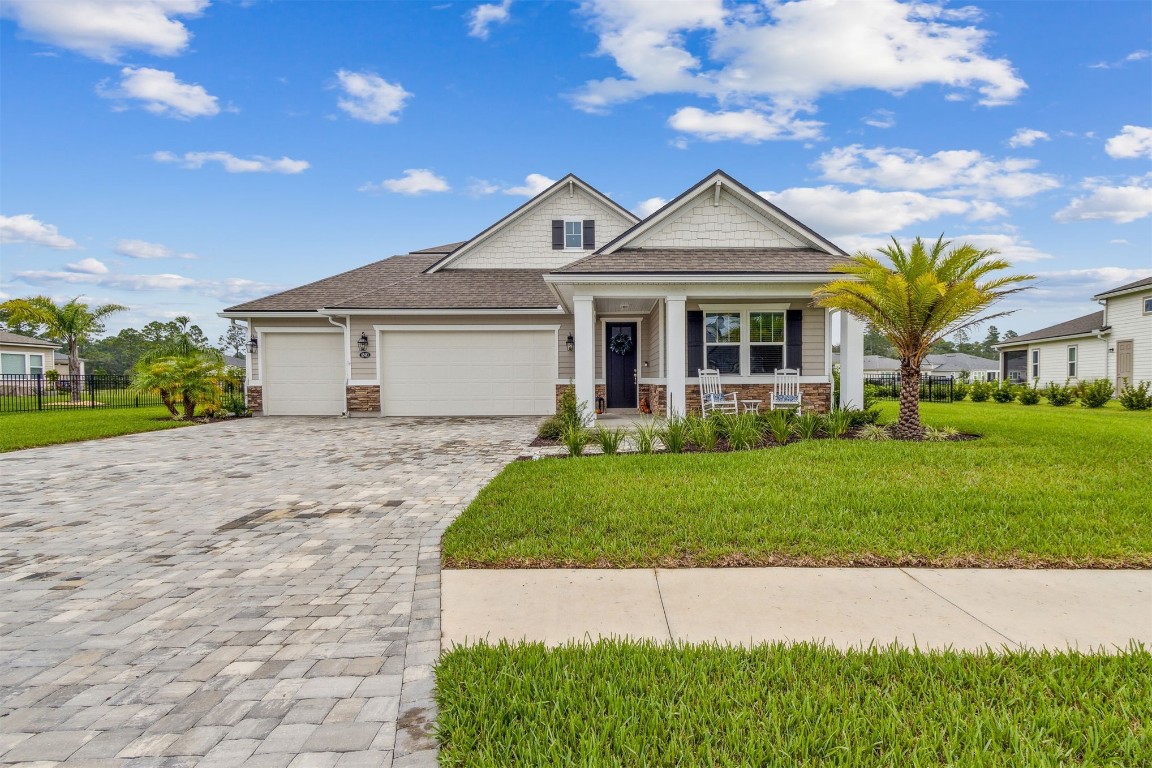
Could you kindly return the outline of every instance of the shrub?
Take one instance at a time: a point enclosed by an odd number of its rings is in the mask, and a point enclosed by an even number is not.
[[[970,385],[969,392],[970,399],[974,402],[986,402],[990,397],[993,387],[989,382],[975,382]]]
[[[1109,379],[1098,379],[1090,382],[1082,382],[1080,398],[1082,407],[1095,408],[1102,407],[1108,403],[1114,392],[1114,385]]]
[[[1016,399],[1016,387],[1010,382],[1006,380],[1001,380],[998,385],[992,388],[991,393],[992,399],[1000,403],[1009,403]]]
[[[872,408],[867,410],[845,409],[845,412],[849,414],[850,422],[850,426],[854,428],[868,424],[878,424],[881,414],[879,408]]]
[[[754,448],[760,443],[762,436],[759,420],[755,414],[748,413],[730,416],[727,422],[729,446],[735,450],[741,450]],[[787,413],[782,411],[777,413]]]
[[[565,429],[562,435],[562,440],[570,456],[575,457],[582,456],[585,448],[591,440],[592,436],[589,430],[582,425],[569,425]]]
[[[1041,390],[1041,394],[1045,397],[1050,405],[1058,407],[1069,405],[1076,399],[1076,387],[1070,386],[1066,380],[1065,385],[1061,385],[1051,382]]]
[[[792,425],[793,431],[799,439],[806,440],[813,439],[817,437],[823,427],[824,420],[819,414],[813,413],[808,413],[796,417]]]
[[[963,401],[968,396],[971,385],[963,381],[958,381],[953,383],[952,393],[953,395],[953,401]]]
[[[777,411],[772,411],[764,415],[763,419],[767,432],[771,435],[775,442],[782,445],[786,443],[791,436],[793,430],[792,426],[793,416],[792,412],[788,410],[779,410]]]
[[[688,419],[688,427],[689,439],[692,444],[705,451],[712,452],[716,450],[720,436],[715,420],[693,416]]]
[[[595,439],[602,451],[606,455],[612,455],[617,454],[622,443],[626,435],[626,431],[622,428],[617,428],[609,430],[601,426],[597,428],[594,434]]]
[[[863,407],[866,410],[872,409],[880,395],[880,388],[878,385],[866,382],[864,385],[864,391],[863,398],[864,402]]]
[[[225,411],[237,417],[247,415],[249,412],[243,395],[239,392],[232,392],[223,397],[221,404]]]
[[[834,439],[842,438],[848,432],[852,425],[852,412],[844,409],[834,410],[834,411],[827,416],[826,423],[826,429],[829,436]]]
[[[926,426],[924,430],[924,440],[934,442],[950,440],[959,434],[958,430],[952,427],[940,427]]]
[[[689,425],[684,417],[674,414],[672,418],[666,421],[658,431],[658,436],[668,452],[673,453],[681,453],[689,439]]]
[[[1025,385],[1018,388],[1017,397],[1018,401],[1024,405],[1035,405],[1039,403],[1041,399],[1041,394],[1039,390],[1032,386]]]
[[[558,440],[561,438],[565,428],[565,422],[559,413],[549,417],[539,426],[537,434],[541,439]]]
[[[1138,386],[1134,387],[1126,380],[1118,395],[1118,399],[1123,407],[1128,410],[1147,410],[1152,408],[1152,393],[1150,389],[1152,382],[1146,381],[1141,382]]]
[[[875,424],[866,424],[860,427],[856,434],[857,438],[870,441],[884,441],[891,440],[892,436],[886,427]]]
[[[631,435],[636,447],[637,451],[642,454],[650,454],[655,450],[659,429],[653,420],[635,424]]]
[[[586,420],[587,404],[578,403],[573,386],[568,385],[561,394],[558,406],[557,413],[545,420],[538,429],[538,436],[543,439],[562,440],[565,432],[569,427],[583,427]]]

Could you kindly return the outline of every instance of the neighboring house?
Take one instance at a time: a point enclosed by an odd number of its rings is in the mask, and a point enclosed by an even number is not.
[[[878,355],[864,355],[862,359],[862,365],[863,375],[868,376],[888,375],[899,373],[900,367],[900,360]],[[831,357],[834,366],[840,366],[840,352],[833,352]]]
[[[44,374],[53,364],[53,357],[57,344],[43,340],[0,330],[0,373],[8,376],[17,375],[31,376]]]
[[[69,376],[69,360],[67,352],[63,352],[56,350],[54,358],[54,368],[60,376]],[[86,360],[83,358],[78,358],[80,366],[78,373],[80,375],[86,375]]]
[[[1002,375],[1012,381],[1031,382],[1042,387],[1051,382],[1061,383],[1105,379],[1112,380],[1118,391],[1126,381],[1136,384],[1143,381],[1152,381],[1152,276],[1097,294],[1092,298],[1104,306],[1103,310],[1020,336],[996,345],[999,352]]]
[[[244,368],[246,367],[245,358],[241,357],[237,357],[225,354],[223,358],[225,365],[235,367]]]
[[[722,370],[725,390],[767,402],[776,368],[799,368],[804,402],[824,411],[831,405],[831,312],[811,305],[811,292],[831,278],[830,267],[847,259],[845,252],[723,172],[716,171],[643,220],[573,175],[568,175],[471,239],[396,256],[294,289],[228,308],[220,317],[247,322],[256,349],[247,355],[249,406],[268,415],[367,413],[389,416],[541,415],[554,413],[559,392],[573,382],[578,399],[593,407],[599,397],[607,408],[636,408],[646,402],[655,413],[685,413],[699,408],[697,370],[708,367]],[[863,325],[847,313],[839,313],[846,360],[842,400],[861,404]]]
[[[997,381],[999,377],[999,360],[986,358],[965,353],[928,354],[924,359],[921,366],[922,372],[937,376],[950,376],[961,378],[967,372],[970,381]]]

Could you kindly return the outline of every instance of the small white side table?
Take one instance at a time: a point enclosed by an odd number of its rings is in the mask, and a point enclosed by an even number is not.
[[[758,413],[762,400],[745,399],[740,401],[744,408],[744,413]]]

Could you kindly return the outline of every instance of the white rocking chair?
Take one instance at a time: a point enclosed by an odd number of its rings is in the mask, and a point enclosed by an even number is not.
[[[719,371],[715,369],[698,369],[701,405],[703,415],[708,416],[710,412],[718,411],[725,413],[738,413],[737,395],[735,392],[725,395],[722,389]]]
[[[774,383],[770,399],[770,410],[785,409],[795,409],[798,415],[802,410],[802,396],[799,381],[799,369],[775,369]]]

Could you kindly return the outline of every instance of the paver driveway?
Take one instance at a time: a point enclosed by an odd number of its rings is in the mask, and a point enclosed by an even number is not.
[[[443,528],[489,478],[524,449],[533,432],[534,419],[277,419],[267,418],[30,450],[0,456],[0,764],[123,766],[395,766],[435,764],[431,667],[439,650],[439,538]]]

